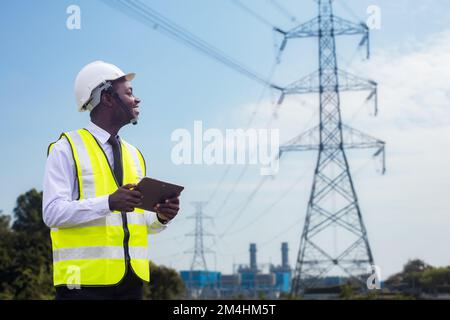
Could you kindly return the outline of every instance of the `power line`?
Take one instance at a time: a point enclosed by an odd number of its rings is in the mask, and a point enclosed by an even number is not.
[[[215,218],[217,218],[219,213],[223,210],[225,206],[228,202],[233,192],[236,190],[237,186],[245,173],[248,167],[246,166],[242,170],[240,175],[236,181],[235,182],[233,186],[229,191],[225,199],[220,207],[218,212],[216,212]],[[317,109],[314,112],[306,123],[305,127],[308,128],[318,113]],[[251,193],[254,197],[255,191],[259,190],[259,186],[258,184],[254,190]],[[267,128],[269,125],[274,117],[272,114],[272,118],[268,121]],[[245,205],[249,200],[247,199],[245,203],[242,205],[246,206]],[[237,207],[240,208],[240,206]]]
[[[349,119],[348,124],[354,123],[353,122],[359,115],[364,108],[367,104],[367,100],[364,100],[356,110],[353,114],[351,118]]]
[[[298,225],[302,220],[302,218],[299,218],[293,222],[288,224],[288,227],[284,229],[275,235],[271,238],[263,242],[258,245],[259,248],[264,247],[268,245],[273,243],[273,241],[280,237],[284,235],[286,235],[287,232],[298,226]],[[249,251],[242,251],[237,254],[231,253],[227,253],[221,254],[225,256],[238,255],[242,255],[248,252]]]
[[[267,176],[265,176],[255,188],[250,195],[245,201],[242,208],[237,213],[234,217],[231,223],[220,236],[219,238],[223,238],[229,229],[235,224],[239,217],[244,211],[248,206],[262,186],[266,181]],[[241,173],[241,175],[237,181],[237,182],[233,188],[231,188],[226,200],[228,200],[228,199],[230,195],[236,188],[237,184],[240,180],[241,176],[245,173],[244,169]],[[308,122],[307,122],[306,126],[307,128],[312,121],[313,121],[318,112],[317,109],[311,116]],[[303,178],[306,174],[306,173],[300,177],[299,180],[303,179]],[[292,187],[288,188],[288,193],[293,187],[295,186],[290,186]],[[296,185],[299,181],[298,181],[294,184]],[[238,232],[236,232],[231,233],[234,234]],[[274,206],[277,202],[276,200]],[[254,220],[251,222],[254,223]],[[239,229],[240,233],[241,229]],[[224,206],[220,207],[223,208]],[[243,227],[242,230],[244,229]]]
[[[307,175],[308,171],[305,171],[281,196],[265,209],[261,211],[261,214],[258,214],[256,219],[252,220],[251,222],[240,228],[230,233],[223,232],[220,238],[224,238],[224,237],[236,234],[246,229],[252,225],[258,220],[269,213],[271,209],[287,196],[291,190],[293,190],[304,178]],[[232,225],[234,225],[238,218],[241,214],[247,207],[250,202],[254,197],[261,187],[264,180],[261,181],[263,182],[256,186],[256,187],[251,194],[249,198],[244,201],[243,205],[244,207],[236,214],[230,226],[226,230],[230,229]],[[318,113],[316,109],[315,112],[311,116],[308,121],[306,125],[308,127],[314,119]]]
[[[265,85],[265,87],[269,87],[279,89],[279,88],[252,71],[214,47],[172,22],[144,4],[137,0],[133,2],[124,0],[124,1],[117,0],[112,2],[114,3],[103,1],[107,4],[114,7],[118,5],[125,9],[127,15],[137,18],[141,21],[155,29],[163,32],[171,36],[189,46],[199,50],[203,53],[242,74]],[[240,3],[234,2],[240,5],[241,8],[246,8],[250,14],[252,11]],[[219,187],[227,174],[228,169],[219,183]],[[266,19],[265,23],[273,27]],[[214,196],[218,189],[217,187],[212,196]],[[246,171],[243,171],[240,176],[241,178]],[[259,20],[263,21],[262,16],[259,16]],[[235,185],[240,181],[240,177],[235,184]],[[257,16],[253,11],[253,16]]]
[[[177,25],[154,10],[144,4],[138,0],[133,1],[129,0],[120,0],[110,1],[102,0],[107,4],[116,8],[118,4],[127,11],[125,13],[134,18],[136,18],[155,29],[164,32],[178,40],[188,45],[217,60],[223,64],[248,77],[265,85],[265,87],[280,89],[279,87],[274,85],[269,81],[258,75],[227,55],[223,53],[218,49],[210,45],[201,39],[197,37],[185,29]],[[227,169],[213,193],[214,196],[228,173],[229,169]],[[241,173],[240,177],[242,177],[245,171]]]
[[[346,0],[340,0],[336,1],[339,5],[351,15],[357,20],[361,22],[362,22],[361,18],[347,5]]]
[[[292,224],[288,224],[288,227],[284,229],[273,237],[260,244],[259,246],[262,247],[271,243],[273,243],[273,240],[275,240],[281,236],[284,235],[289,231],[295,227],[299,226],[298,225],[302,220],[302,218],[295,220]]]
[[[247,199],[244,205],[241,210],[240,210],[234,215],[233,219],[229,225],[224,230],[219,237],[220,239],[224,237],[224,236],[230,228],[231,229],[238,220],[240,215],[243,213],[250,203],[257,193],[267,180],[268,176],[264,176]]]
[[[234,217],[231,223],[226,227],[224,233],[223,231],[219,237],[220,239],[224,238],[228,231],[237,221],[239,217],[244,211],[260,189],[265,182],[267,177],[264,177],[261,181],[255,188],[250,195],[241,206],[240,204],[236,209],[237,210],[241,208]],[[234,192],[243,175],[247,171],[245,166],[240,175],[235,183],[228,193],[225,199],[222,204],[219,208],[221,212],[230,198],[232,193]],[[318,113],[316,109],[315,111],[311,116],[304,127],[308,127],[312,122]],[[217,243],[215,237],[213,240],[215,246]],[[268,126],[273,118],[273,116],[267,125]],[[231,213],[235,210],[230,210]]]
[[[230,253],[223,253],[221,250],[217,249],[217,250],[220,254],[220,256],[240,256],[244,255],[248,253],[248,249],[243,250],[241,251]]]
[[[230,189],[221,205],[219,206],[218,210],[215,214],[215,217],[219,216],[219,213],[221,213],[231,197],[232,193],[233,194],[244,175],[248,169],[249,166],[246,164],[241,171],[241,172],[231,188]],[[268,129],[275,118],[275,113],[273,113],[266,125],[265,127]],[[274,104],[275,103],[272,103],[272,109]]]
[[[220,217],[219,215],[224,209],[229,200],[236,189],[242,178],[246,172],[248,168],[247,164],[242,170],[238,178],[230,189],[221,205],[219,207],[219,211],[216,212],[215,217],[215,218]],[[318,112],[316,109],[315,111],[310,118],[306,125],[307,128],[314,119]],[[276,117],[276,113],[274,112],[265,127],[269,127],[272,122]]]
[[[219,213],[223,213],[222,212],[230,199],[232,194],[233,194],[241,180],[244,175],[245,174],[248,167],[248,165],[245,165],[243,169],[240,173],[236,181],[235,181],[225,197],[225,198],[219,206],[218,210],[215,214],[214,218],[220,217]]]
[[[283,15],[288,18],[291,22],[295,22],[294,23],[298,21],[296,17],[289,13],[289,10],[288,10],[278,2],[275,0],[269,0],[270,4],[275,8]]]
[[[232,3],[239,8],[246,12],[265,25],[273,29],[276,27],[272,24],[266,19],[259,14],[254,11],[247,6],[242,3],[241,1],[237,0],[231,0],[231,4]]]
[[[276,89],[281,90],[281,88],[273,84],[255,72],[251,70],[239,62],[208,43],[187,30],[176,24],[139,0],[103,0],[104,3],[113,8],[116,9],[134,19],[136,19],[153,29],[161,32],[172,37],[188,46],[197,50],[239,73],[249,78],[266,86]]]
[[[227,165],[227,166],[221,177],[216,185],[215,189],[213,191],[208,199],[207,204],[209,204],[215,196],[223,183],[231,168],[231,165]]]
[[[256,104],[252,112],[249,120],[246,126],[246,130],[250,127],[254,120],[256,116],[263,98],[268,87],[264,86],[260,94]],[[208,203],[210,203],[217,193],[223,183],[231,168],[231,165],[228,165],[220,179],[214,190],[210,196],[207,202]],[[272,66],[269,72],[269,76],[268,77],[269,81],[272,81],[275,71],[277,65],[276,61]]]
[[[280,196],[267,207],[258,214],[256,218],[252,220],[247,224],[238,229],[227,234],[227,236],[230,236],[241,232],[245,230],[250,226],[254,226],[256,222],[271,212],[272,209],[280,202],[287,197],[292,190],[301,182],[302,182],[304,178],[307,174],[306,170],[305,173],[295,180],[293,184],[292,184],[285,190],[283,192]]]

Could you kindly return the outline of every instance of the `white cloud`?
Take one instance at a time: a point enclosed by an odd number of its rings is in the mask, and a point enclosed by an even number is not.
[[[410,128],[430,126],[446,126],[450,124],[450,30],[432,36],[429,40],[422,43],[411,44],[416,50],[406,54],[397,48],[376,53],[372,62],[358,65],[364,72],[379,82],[380,102],[384,121],[390,122]]]
[[[442,226],[450,227],[450,200],[447,194],[450,189],[450,172],[448,166],[450,156],[450,31],[431,36],[425,43],[408,44],[409,48],[414,47],[414,51],[404,52],[401,47],[374,53],[373,60],[356,65],[357,74],[365,74],[379,83],[379,117],[373,118],[360,113],[352,125],[387,142],[387,161],[388,169],[386,177],[380,178],[366,170],[364,180],[360,177],[356,177],[357,192],[361,194],[361,203],[369,232],[378,259],[388,275],[400,269],[402,264],[409,258],[422,257],[435,264],[450,264],[450,258],[445,258],[439,243],[428,241],[425,246],[421,241],[425,238],[450,242],[450,237]],[[304,101],[303,106],[298,99],[287,98],[280,111],[280,118],[278,125],[282,130],[282,136],[285,140],[305,130],[304,126],[314,110],[318,108],[316,96],[300,97]],[[358,94],[351,96],[345,94],[342,105],[343,118],[347,120],[356,112],[365,96]],[[271,103],[266,101],[262,105],[258,125],[265,122],[261,120],[271,115]],[[240,116],[245,109],[249,115],[254,106],[239,107]],[[318,121],[317,113],[315,119],[306,127],[310,127]],[[396,222],[389,226],[389,221]],[[402,257],[401,262],[397,257]],[[421,236],[417,237],[419,231]]]
[[[427,42],[406,45],[415,49],[404,51],[405,43],[400,47],[376,52],[371,61],[355,65],[358,74],[365,74],[379,83],[379,116],[375,118],[367,116],[368,112],[360,112],[351,125],[387,142],[387,173],[385,177],[379,177],[373,172],[372,167],[367,167],[354,177],[356,187],[377,264],[381,266],[383,278],[399,271],[409,258],[419,257],[434,265],[450,265],[446,244],[450,242],[450,199],[448,195],[450,188],[450,106],[450,31],[431,36]],[[248,231],[226,239],[223,248],[239,248],[235,255],[239,261],[247,261],[247,247],[249,242],[263,243],[274,236],[300,218],[304,217],[311,181],[305,181],[303,186],[290,195],[289,200],[275,207],[273,212]],[[279,120],[271,125],[280,128],[281,142],[289,139],[317,123],[318,95],[294,97],[286,99],[279,113]],[[246,213],[240,219],[246,223],[254,215],[260,212],[290,183],[283,174],[283,165],[291,170],[310,168],[315,163],[305,163],[306,159],[293,158],[282,164],[279,191],[271,184],[256,197]],[[278,263],[280,241],[289,241],[291,263],[296,259],[302,222],[297,228],[292,229],[268,247],[261,249],[265,257],[271,257]],[[366,95],[360,94],[350,95],[344,94],[342,101],[343,119],[348,121],[359,108]],[[236,108],[227,127],[244,127],[255,108],[253,103]],[[270,99],[266,99],[260,105],[252,127],[263,129],[273,111]],[[222,256],[218,253],[219,269],[229,271],[233,261],[233,255]],[[238,190],[238,205],[248,189],[252,189],[246,179]],[[352,173],[359,166],[355,163],[366,161],[350,157]],[[225,182],[222,192],[226,193],[230,184]],[[179,267],[186,267],[186,261],[179,260]],[[292,181],[301,174],[290,173]],[[222,232],[223,226],[218,223],[217,229]],[[307,161],[315,161],[314,157],[308,157]],[[363,110],[369,110],[369,106],[363,106]],[[230,221],[222,221],[225,226]],[[253,232],[257,229],[266,232]]]

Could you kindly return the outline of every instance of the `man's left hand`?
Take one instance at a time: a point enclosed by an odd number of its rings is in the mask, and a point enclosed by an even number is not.
[[[163,223],[167,223],[173,219],[177,214],[179,210],[179,195],[177,195],[177,196],[170,199],[167,199],[164,203],[160,203],[155,206],[155,210],[157,214],[159,221]]]

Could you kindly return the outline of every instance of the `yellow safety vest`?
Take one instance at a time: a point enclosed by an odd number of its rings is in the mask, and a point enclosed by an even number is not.
[[[149,281],[149,265],[147,227],[143,209],[136,209],[132,212],[124,213],[115,211],[104,217],[72,227],[51,229],[53,255],[54,285],[79,285],[90,286],[113,285],[119,283],[125,274],[127,266],[126,259],[126,253],[128,251],[132,269],[142,280]],[[78,200],[97,197],[113,193],[119,188],[112,169],[103,150],[92,134],[86,128],[61,134],[59,139],[66,138],[70,145],[75,165],[79,193]],[[144,158],[138,149],[121,139],[122,160],[123,168],[123,184],[136,183],[146,174],[146,170]],[[53,142],[48,149],[48,155],[54,146]]]

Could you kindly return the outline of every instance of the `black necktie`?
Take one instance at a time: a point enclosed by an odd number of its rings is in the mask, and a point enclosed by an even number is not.
[[[123,180],[123,172],[121,155],[121,151],[119,143],[116,137],[111,135],[108,141],[111,144],[113,152],[114,166],[114,174],[119,185],[120,186],[122,186]]]

